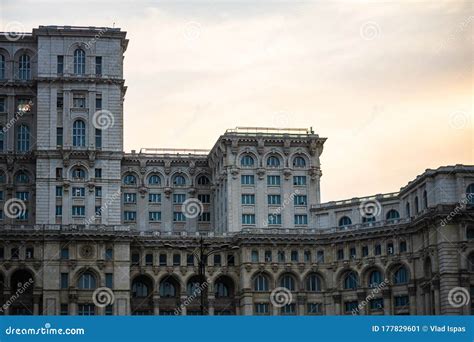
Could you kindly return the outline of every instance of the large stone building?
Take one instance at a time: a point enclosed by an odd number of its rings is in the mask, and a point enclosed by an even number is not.
[[[321,156],[325,139],[307,129],[235,129],[226,131],[209,151],[159,149],[123,152],[123,102],[126,90],[123,77],[123,58],[127,46],[126,33],[116,28],[41,26],[29,34],[3,34],[0,38],[0,249],[0,314],[124,315],[221,314],[265,315],[350,314],[470,314],[469,291],[474,290],[474,166],[455,165],[426,171],[396,193],[325,203],[320,202]]]

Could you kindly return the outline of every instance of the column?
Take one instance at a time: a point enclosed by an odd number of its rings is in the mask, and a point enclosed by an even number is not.
[[[384,306],[384,315],[391,315],[392,310],[391,299],[391,290],[389,289],[383,289],[382,291]]]
[[[410,315],[415,315],[417,314],[416,291],[416,287],[415,285],[411,285],[408,289],[409,298],[410,306],[409,311]]]

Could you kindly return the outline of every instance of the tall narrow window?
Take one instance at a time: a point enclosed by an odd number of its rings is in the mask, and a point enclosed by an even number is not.
[[[63,128],[61,127],[57,127],[57,146],[63,146]]]
[[[102,95],[100,94],[96,94],[96,98],[95,103],[96,110],[98,110],[102,109]]]
[[[27,126],[23,124],[18,127],[17,136],[17,150],[20,152],[25,152],[29,151],[30,145],[30,134],[28,126]]]
[[[95,132],[95,140],[96,148],[102,148],[102,130],[100,129],[96,129]]]
[[[4,127],[0,126],[0,151],[3,151],[4,149],[4,133],[3,128]]]
[[[95,74],[98,75],[102,75],[102,58],[101,56],[97,56],[95,59]]]
[[[0,79],[5,79],[5,73],[6,69],[5,64],[5,57],[4,55],[0,55]]]
[[[85,73],[85,54],[84,50],[80,49],[76,49],[74,52],[74,74],[79,75],[84,75]]]
[[[86,136],[86,129],[84,121],[80,120],[76,120],[73,125],[73,146],[78,147],[83,147],[85,146]]]
[[[57,73],[58,75],[63,74],[64,70],[64,56],[60,55],[58,55],[57,58]]]
[[[30,80],[31,78],[31,67],[30,56],[29,56],[25,54],[19,57],[19,76],[20,80]]]

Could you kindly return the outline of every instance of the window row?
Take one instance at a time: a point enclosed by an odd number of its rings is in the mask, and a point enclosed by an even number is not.
[[[267,157],[265,163],[267,167],[280,167],[282,164],[282,160],[281,156],[275,154]],[[243,167],[254,167],[256,162],[256,158],[250,154],[244,154],[240,160],[240,165]],[[305,157],[297,156],[292,159],[292,163],[293,167],[298,168],[302,168],[306,167],[307,162]]]
[[[268,225],[281,225],[282,223],[282,219],[281,214],[269,214],[265,223]],[[255,225],[256,223],[256,215],[254,214],[242,214],[241,220],[242,224],[243,225]],[[295,215],[294,216],[294,221],[293,221],[295,225],[307,225],[308,223],[308,215],[306,214],[297,214]]]
[[[255,194],[242,194],[241,197],[241,204],[244,205],[255,205]],[[275,194],[271,194],[273,195],[267,195],[267,204],[270,205],[280,205],[282,204],[281,195]],[[307,196],[305,195],[296,195],[294,196],[293,197],[293,202],[295,206],[307,206]]]
[[[268,175],[266,179],[266,184],[269,186],[280,186],[281,184],[281,176],[277,175]],[[255,185],[255,176],[253,175],[241,175],[241,185],[249,186]],[[306,176],[293,176],[293,185],[296,186],[305,186],[307,182],[306,181]]]
[[[172,177],[172,185],[177,186],[185,186],[190,185],[189,181],[187,177],[181,174],[177,174]],[[159,186],[163,185],[162,178],[159,174],[152,174],[147,177],[147,184],[150,186]],[[123,184],[129,186],[134,186],[138,185],[138,177],[133,174],[129,173],[123,177]],[[210,186],[210,178],[204,175],[199,175],[196,180],[196,184],[200,186]]]
[[[142,254],[138,252],[132,252],[131,259],[132,265],[139,265],[144,264],[148,266],[154,265],[155,261],[154,254],[152,253],[146,253]],[[168,254],[164,253],[160,253],[158,257],[158,266],[181,266],[181,253],[174,253],[171,258],[168,258]],[[194,254],[190,253],[186,253],[186,266],[196,266],[198,261]],[[217,253],[213,255],[212,261],[214,266],[219,266],[223,265],[223,259],[221,254]],[[233,253],[225,254],[226,266],[235,266],[235,257]],[[207,259],[208,263],[212,260],[211,259]]]

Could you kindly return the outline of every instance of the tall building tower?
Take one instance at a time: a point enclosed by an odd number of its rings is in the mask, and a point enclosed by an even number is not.
[[[37,86],[37,125],[36,148],[37,156],[36,205],[37,211],[36,224],[103,224],[114,225],[120,223],[120,210],[121,160],[123,153],[123,101],[126,89],[123,77],[123,60],[128,41],[125,38],[126,33],[114,28],[92,28],[41,26],[33,31],[33,38],[37,40],[37,51],[31,51],[31,60],[37,60],[37,69],[34,73]]]

